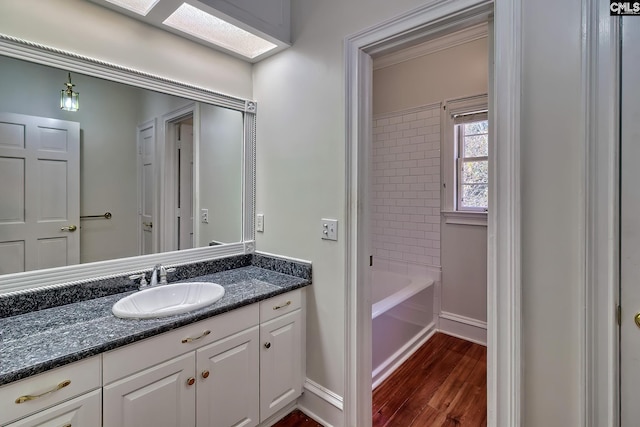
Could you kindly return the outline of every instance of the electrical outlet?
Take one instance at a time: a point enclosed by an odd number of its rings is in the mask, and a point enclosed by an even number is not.
[[[257,214],[256,217],[256,231],[259,232],[264,232],[264,214]]]
[[[206,224],[209,222],[208,219],[208,209],[201,209],[201,222]]]
[[[322,233],[322,239],[327,240],[338,240],[338,221],[334,219],[321,219]]]

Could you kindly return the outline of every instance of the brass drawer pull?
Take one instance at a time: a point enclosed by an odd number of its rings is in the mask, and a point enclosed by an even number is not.
[[[45,396],[55,392],[61,389],[66,387],[71,384],[71,380],[65,380],[57,385],[56,387],[46,392],[36,395],[29,395],[21,396],[15,400],[15,404],[20,404],[29,401],[37,399]]]
[[[286,307],[292,304],[292,302],[293,301],[289,300],[287,302],[283,304],[278,306],[274,306],[273,309],[274,310],[278,310],[282,308]]]
[[[200,336],[196,337],[191,337],[183,339],[182,340],[181,342],[184,343],[189,343],[200,339],[210,334],[212,332],[209,330],[205,330]]]

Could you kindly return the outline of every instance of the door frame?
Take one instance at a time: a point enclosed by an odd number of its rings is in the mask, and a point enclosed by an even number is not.
[[[580,302],[583,307],[580,326],[582,350],[584,354],[581,370],[584,374],[581,379],[581,426],[606,427],[618,427],[620,422],[618,381],[619,377],[617,307],[619,303],[619,160],[619,100],[620,46],[619,19],[610,16],[609,2],[604,0],[582,0],[583,29],[583,90],[585,151],[583,172],[585,197],[583,286]]]
[[[178,121],[188,116],[193,116],[193,147],[194,175],[198,177],[199,165],[198,151],[199,145],[199,135],[200,111],[198,102],[192,102],[182,107],[161,116],[160,135],[158,139],[158,150],[160,154],[159,163],[163,173],[157,178],[164,176],[164,180],[160,181],[160,217],[162,229],[160,244],[160,251],[175,251],[177,247],[177,230],[176,223],[172,220],[177,204],[177,187],[176,146],[173,125]],[[192,209],[195,215],[199,188],[198,184],[194,178],[194,193]],[[194,236],[198,231],[198,221],[194,221]]]
[[[425,35],[431,29],[440,28],[452,19],[461,21],[475,10],[494,6],[494,73],[489,85],[493,100],[490,113],[494,122],[490,160],[490,185],[492,189],[488,219],[488,427],[515,427],[523,424],[523,349],[521,298],[521,246],[520,105],[522,38],[522,0],[475,1],[471,0],[436,1],[345,38],[346,148],[346,207],[345,348],[345,425],[368,425],[371,421],[371,364],[368,356],[371,346],[370,293],[364,284],[370,244],[366,237],[368,191],[367,145],[371,132],[372,53],[379,49],[390,48],[413,36]],[[618,20],[609,16],[609,3],[604,0],[581,0],[582,33],[582,71],[583,128],[575,130],[582,135],[583,145],[577,156],[583,177],[580,192],[584,201],[584,209],[577,221],[583,231],[580,241],[581,257],[578,325],[580,349],[577,404],[579,427],[613,427],[619,424],[619,417],[616,308],[618,301],[618,134]]]
[[[365,281],[371,244],[367,231],[368,224],[369,164],[372,121],[372,56],[443,31],[454,31],[482,22],[489,22],[495,6],[492,0],[437,0],[424,6],[346,38],[345,43],[346,90],[346,196],[346,335],[345,426],[371,425],[371,295]],[[519,156],[521,49],[520,1],[496,0],[500,13],[495,13],[494,37],[495,43],[495,63],[489,87],[490,106],[494,132],[490,139],[490,207],[488,215],[488,395],[488,426],[519,427],[521,418],[521,376],[520,243],[520,179]]]

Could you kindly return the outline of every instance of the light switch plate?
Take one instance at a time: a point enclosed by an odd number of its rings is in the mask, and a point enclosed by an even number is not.
[[[338,221],[334,219],[326,219],[322,218],[321,221],[322,235],[322,239],[328,240],[332,240],[337,241],[338,239]]]
[[[259,232],[264,232],[264,214],[257,214],[256,217],[256,231]]]
[[[207,224],[208,222],[208,209],[201,209],[201,223],[203,223]]]

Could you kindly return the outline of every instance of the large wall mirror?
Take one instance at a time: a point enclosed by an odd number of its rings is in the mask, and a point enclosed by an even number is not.
[[[255,102],[227,96],[0,35],[0,236],[0,293],[98,276],[104,276],[149,268],[156,262],[172,264],[252,251],[255,150]],[[61,109],[61,93],[69,79],[79,97],[78,111]]]

